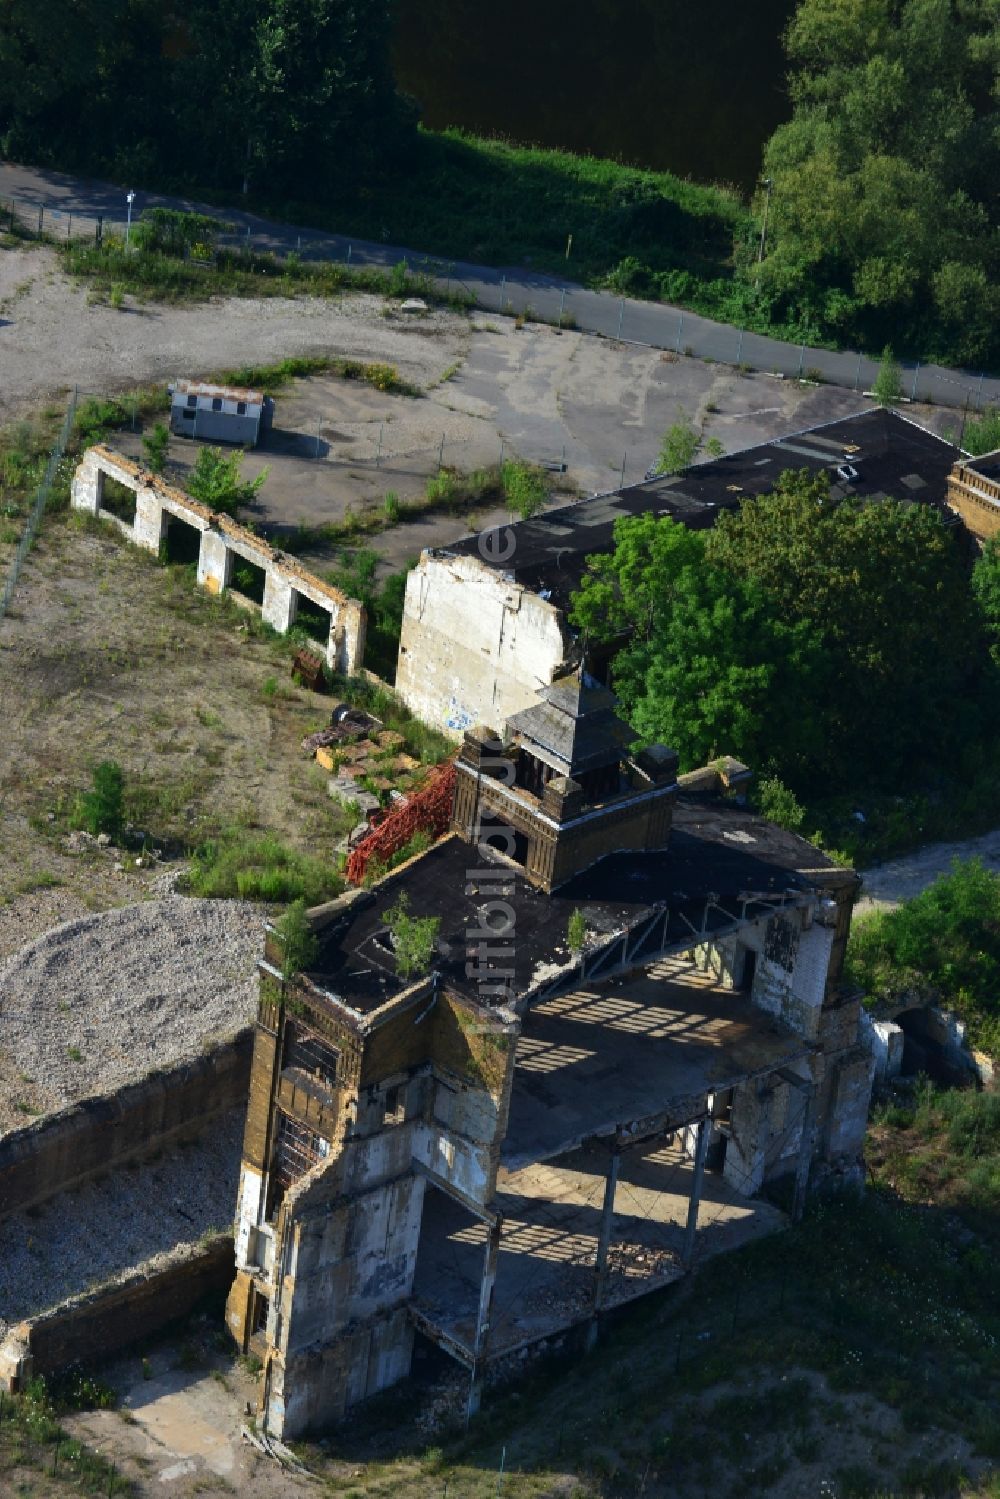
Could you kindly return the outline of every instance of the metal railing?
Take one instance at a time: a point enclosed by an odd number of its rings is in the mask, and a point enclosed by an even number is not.
[[[343,236],[252,220],[234,209],[215,242],[218,247],[251,254],[298,255],[302,260],[340,263],[350,268],[390,270],[404,259],[413,273],[425,276],[443,293],[460,292],[483,311],[519,316],[677,355],[685,355],[775,377],[830,383],[864,394],[872,389],[880,362],[858,352],[821,349],[718,322],[685,309],[589,289],[526,269],[508,272],[446,260],[383,244],[351,240]],[[1000,376],[988,372],[951,369],[915,361],[900,361],[903,400],[940,404],[966,411],[980,411],[986,405],[1000,405]],[[0,228],[6,222],[26,234],[68,239],[121,240],[126,236],[126,216],[78,213],[36,199],[0,199]],[[226,221],[226,210],[218,210],[217,218]]]

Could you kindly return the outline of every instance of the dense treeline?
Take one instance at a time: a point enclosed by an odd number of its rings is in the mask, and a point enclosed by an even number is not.
[[[325,183],[365,176],[390,152],[396,159],[413,131],[413,118],[396,97],[389,61],[390,0],[204,0],[184,8],[151,0],[0,0],[0,153],[22,160],[114,174],[140,183],[167,182],[227,190],[276,188],[287,194],[322,195]]]
[[[747,501],[708,532],[692,532],[668,518],[628,518],[617,523],[614,552],[594,557],[573,606],[572,621],[593,639],[620,643],[611,678],[640,740],[670,743],[688,769],[730,752],[747,761],[763,780],[774,776],[793,794],[783,805],[799,821],[802,800],[819,819],[840,797],[847,798],[847,827],[835,830],[836,845],[865,849],[851,809],[887,804],[891,817],[880,852],[935,829],[938,818],[950,832],[996,815],[998,808],[991,769],[1000,737],[1000,544],[989,545],[971,572],[937,511],[928,506],[831,500],[827,478],[785,474],[772,495]]]
[[[862,341],[875,348],[887,341],[926,356],[976,364],[1000,357],[1000,194],[1000,9],[995,0],[802,0],[786,35],[794,116],[777,130],[765,149],[764,170],[771,183],[769,251],[760,270],[760,286],[778,318],[791,312],[841,342]]]

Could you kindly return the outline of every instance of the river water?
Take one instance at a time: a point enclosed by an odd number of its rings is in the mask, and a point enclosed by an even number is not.
[[[513,0],[496,7],[477,0],[397,0],[397,28],[394,59],[398,83],[421,102],[424,122],[434,129],[456,124],[473,132],[615,158],[705,181],[732,183],[748,190],[758,177],[762,143],[788,113],[780,35],[793,9],[792,0],[553,0]]]

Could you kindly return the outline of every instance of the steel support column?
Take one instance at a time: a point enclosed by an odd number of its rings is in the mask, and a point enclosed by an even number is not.
[[[706,1118],[699,1121],[697,1128],[697,1137],[694,1158],[694,1171],[682,1255],[682,1263],[685,1270],[690,1270],[693,1260],[698,1216],[703,1184],[705,1161],[712,1122]]]
[[[587,1347],[591,1348],[596,1341],[598,1332],[598,1316],[602,1307],[606,1290],[609,1252],[613,1224],[614,1204],[620,1168],[620,1154],[618,1148],[613,1146],[608,1164],[598,1244],[594,1270],[593,1307],[592,1319],[587,1332]]]
[[[489,1229],[484,1257],[480,1296],[466,1416],[467,1423],[480,1407],[494,1293],[503,1218],[502,1214],[498,1214]]]

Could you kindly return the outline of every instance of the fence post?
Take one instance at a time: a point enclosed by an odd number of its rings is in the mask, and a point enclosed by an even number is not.
[[[862,362],[863,355],[859,352],[855,384],[854,387],[855,391],[860,390]]]
[[[624,296],[621,300],[618,327],[617,337],[620,342],[622,334],[625,305]]]
[[[976,407],[977,411],[981,409],[981,400],[983,385],[985,377],[985,370],[981,374],[977,390]]]
[[[806,346],[803,342],[800,351],[800,358],[798,374],[797,378],[801,379],[803,372],[805,350]]]
[[[67,233],[67,240],[71,240],[72,222],[72,213],[71,211],[68,218]]]
[[[383,437],[384,424],[380,423],[379,430],[377,451],[376,460],[376,469],[380,467]]]
[[[683,313],[680,313],[679,316],[677,337],[676,352],[679,355],[681,351],[681,339],[683,323]]]
[[[500,312],[502,313],[504,308],[505,294],[505,275],[502,275],[500,289]]]
[[[445,443],[445,435],[443,432],[441,439],[439,450],[438,466],[439,470],[443,467],[443,458]]]
[[[736,363],[739,367],[742,363],[742,352],[745,329],[741,328],[739,333],[739,337]]]
[[[96,247],[101,248],[103,241],[103,215],[99,214],[96,221],[95,240]]]
[[[620,488],[623,489],[625,480],[625,472],[627,456],[627,449],[623,454],[620,478]]]
[[[40,237],[43,231],[44,210],[44,206],[40,206],[38,216],[38,233]]]
[[[558,325],[561,330],[563,319],[566,297],[566,288],[563,287],[561,294]]]

